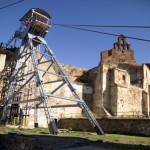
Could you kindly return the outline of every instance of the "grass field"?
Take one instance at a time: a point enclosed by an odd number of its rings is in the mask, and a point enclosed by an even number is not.
[[[94,141],[100,143],[113,143],[129,145],[141,145],[150,146],[150,137],[134,136],[128,135],[112,134],[98,135],[95,133],[90,132],[86,132],[70,131],[71,132],[61,133],[57,134],[59,135],[54,135],[60,137],[71,137],[69,138],[77,137],[87,139],[94,142]],[[47,128],[38,128],[30,129],[16,128],[4,127],[0,127],[0,134],[6,134],[10,132],[15,132],[20,134],[37,135],[54,136],[50,134]]]

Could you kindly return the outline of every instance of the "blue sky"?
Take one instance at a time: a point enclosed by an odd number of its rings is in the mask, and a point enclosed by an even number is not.
[[[6,42],[13,34],[15,30],[19,28],[20,24],[19,20],[29,9],[34,8],[41,8],[48,12],[51,15],[53,23],[66,24],[83,24],[106,25],[129,25],[150,26],[150,0],[123,0],[125,1],[117,0],[25,0],[20,3],[10,7],[4,9],[0,9],[0,17],[1,21],[0,26],[0,41]],[[103,50],[107,50],[112,48],[114,43],[117,41],[117,37],[99,34],[66,28],[60,27],[53,25],[46,37],[47,42],[56,56],[58,60],[62,63],[71,65],[83,68],[88,69],[95,67],[99,64],[100,60],[100,52]],[[138,64],[145,63],[150,63],[150,42],[146,42],[129,39],[126,41],[131,44],[131,46],[134,51],[136,60]],[[150,40],[150,29],[116,28],[89,28],[93,30],[118,34],[123,34],[126,36],[131,36]],[[0,0],[0,8],[8,4],[18,1],[19,0]]]

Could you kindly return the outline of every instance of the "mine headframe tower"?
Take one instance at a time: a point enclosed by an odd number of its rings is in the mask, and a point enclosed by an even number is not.
[[[48,31],[51,26],[51,17],[48,13],[43,10],[38,8],[35,8],[30,10],[20,19],[21,23],[21,27],[15,33],[11,39],[7,43],[8,46],[12,41],[17,39],[21,39],[21,45],[17,53],[17,57],[15,67],[10,79],[8,89],[6,93],[6,96],[4,100],[3,107],[2,121],[6,121],[8,114],[8,108],[12,108],[10,113],[13,113],[13,115],[17,115],[19,112],[18,107],[22,108],[26,107],[26,109],[30,108],[34,108],[34,120],[35,126],[38,126],[38,113],[37,109],[43,107],[49,129],[51,134],[57,134],[58,131],[53,113],[53,106],[50,104],[48,104],[51,99],[67,100],[74,101],[82,110],[95,130],[99,134],[104,134],[103,130],[98,123],[90,110],[84,101],[79,95],[71,82],[68,77],[63,70],[61,65],[49,47],[47,43],[44,38]],[[60,90],[63,86],[67,87],[72,95],[71,97],[72,98],[58,95],[58,90]],[[51,89],[53,83],[57,83],[57,87]],[[55,73],[48,70],[54,67]],[[56,76],[54,81],[51,78],[51,76]],[[41,66],[40,65],[48,66],[46,68]],[[66,105],[62,107],[68,107]],[[55,106],[56,108],[61,106]],[[42,46],[43,49],[39,48]],[[45,77],[47,79],[45,82]]]

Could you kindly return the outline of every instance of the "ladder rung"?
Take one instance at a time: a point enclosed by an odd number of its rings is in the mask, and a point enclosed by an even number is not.
[[[34,71],[32,72],[30,72],[24,75],[22,75],[16,78],[21,78],[32,74],[35,73]]]
[[[48,74],[55,75],[53,76],[65,77],[62,75],[53,73],[39,68],[38,70]]]
[[[22,58],[30,54],[31,53],[26,53],[23,55],[19,57]]]
[[[19,82],[25,80],[24,77],[23,79],[17,80],[17,82]]]
[[[63,82],[63,80],[56,80],[52,81],[44,82],[44,84],[48,84],[58,82]]]

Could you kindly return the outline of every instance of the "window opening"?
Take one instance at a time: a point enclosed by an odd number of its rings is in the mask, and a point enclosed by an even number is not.
[[[126,79],[126,76],[124,75],[123,74],[122,78],[125,82]]]

